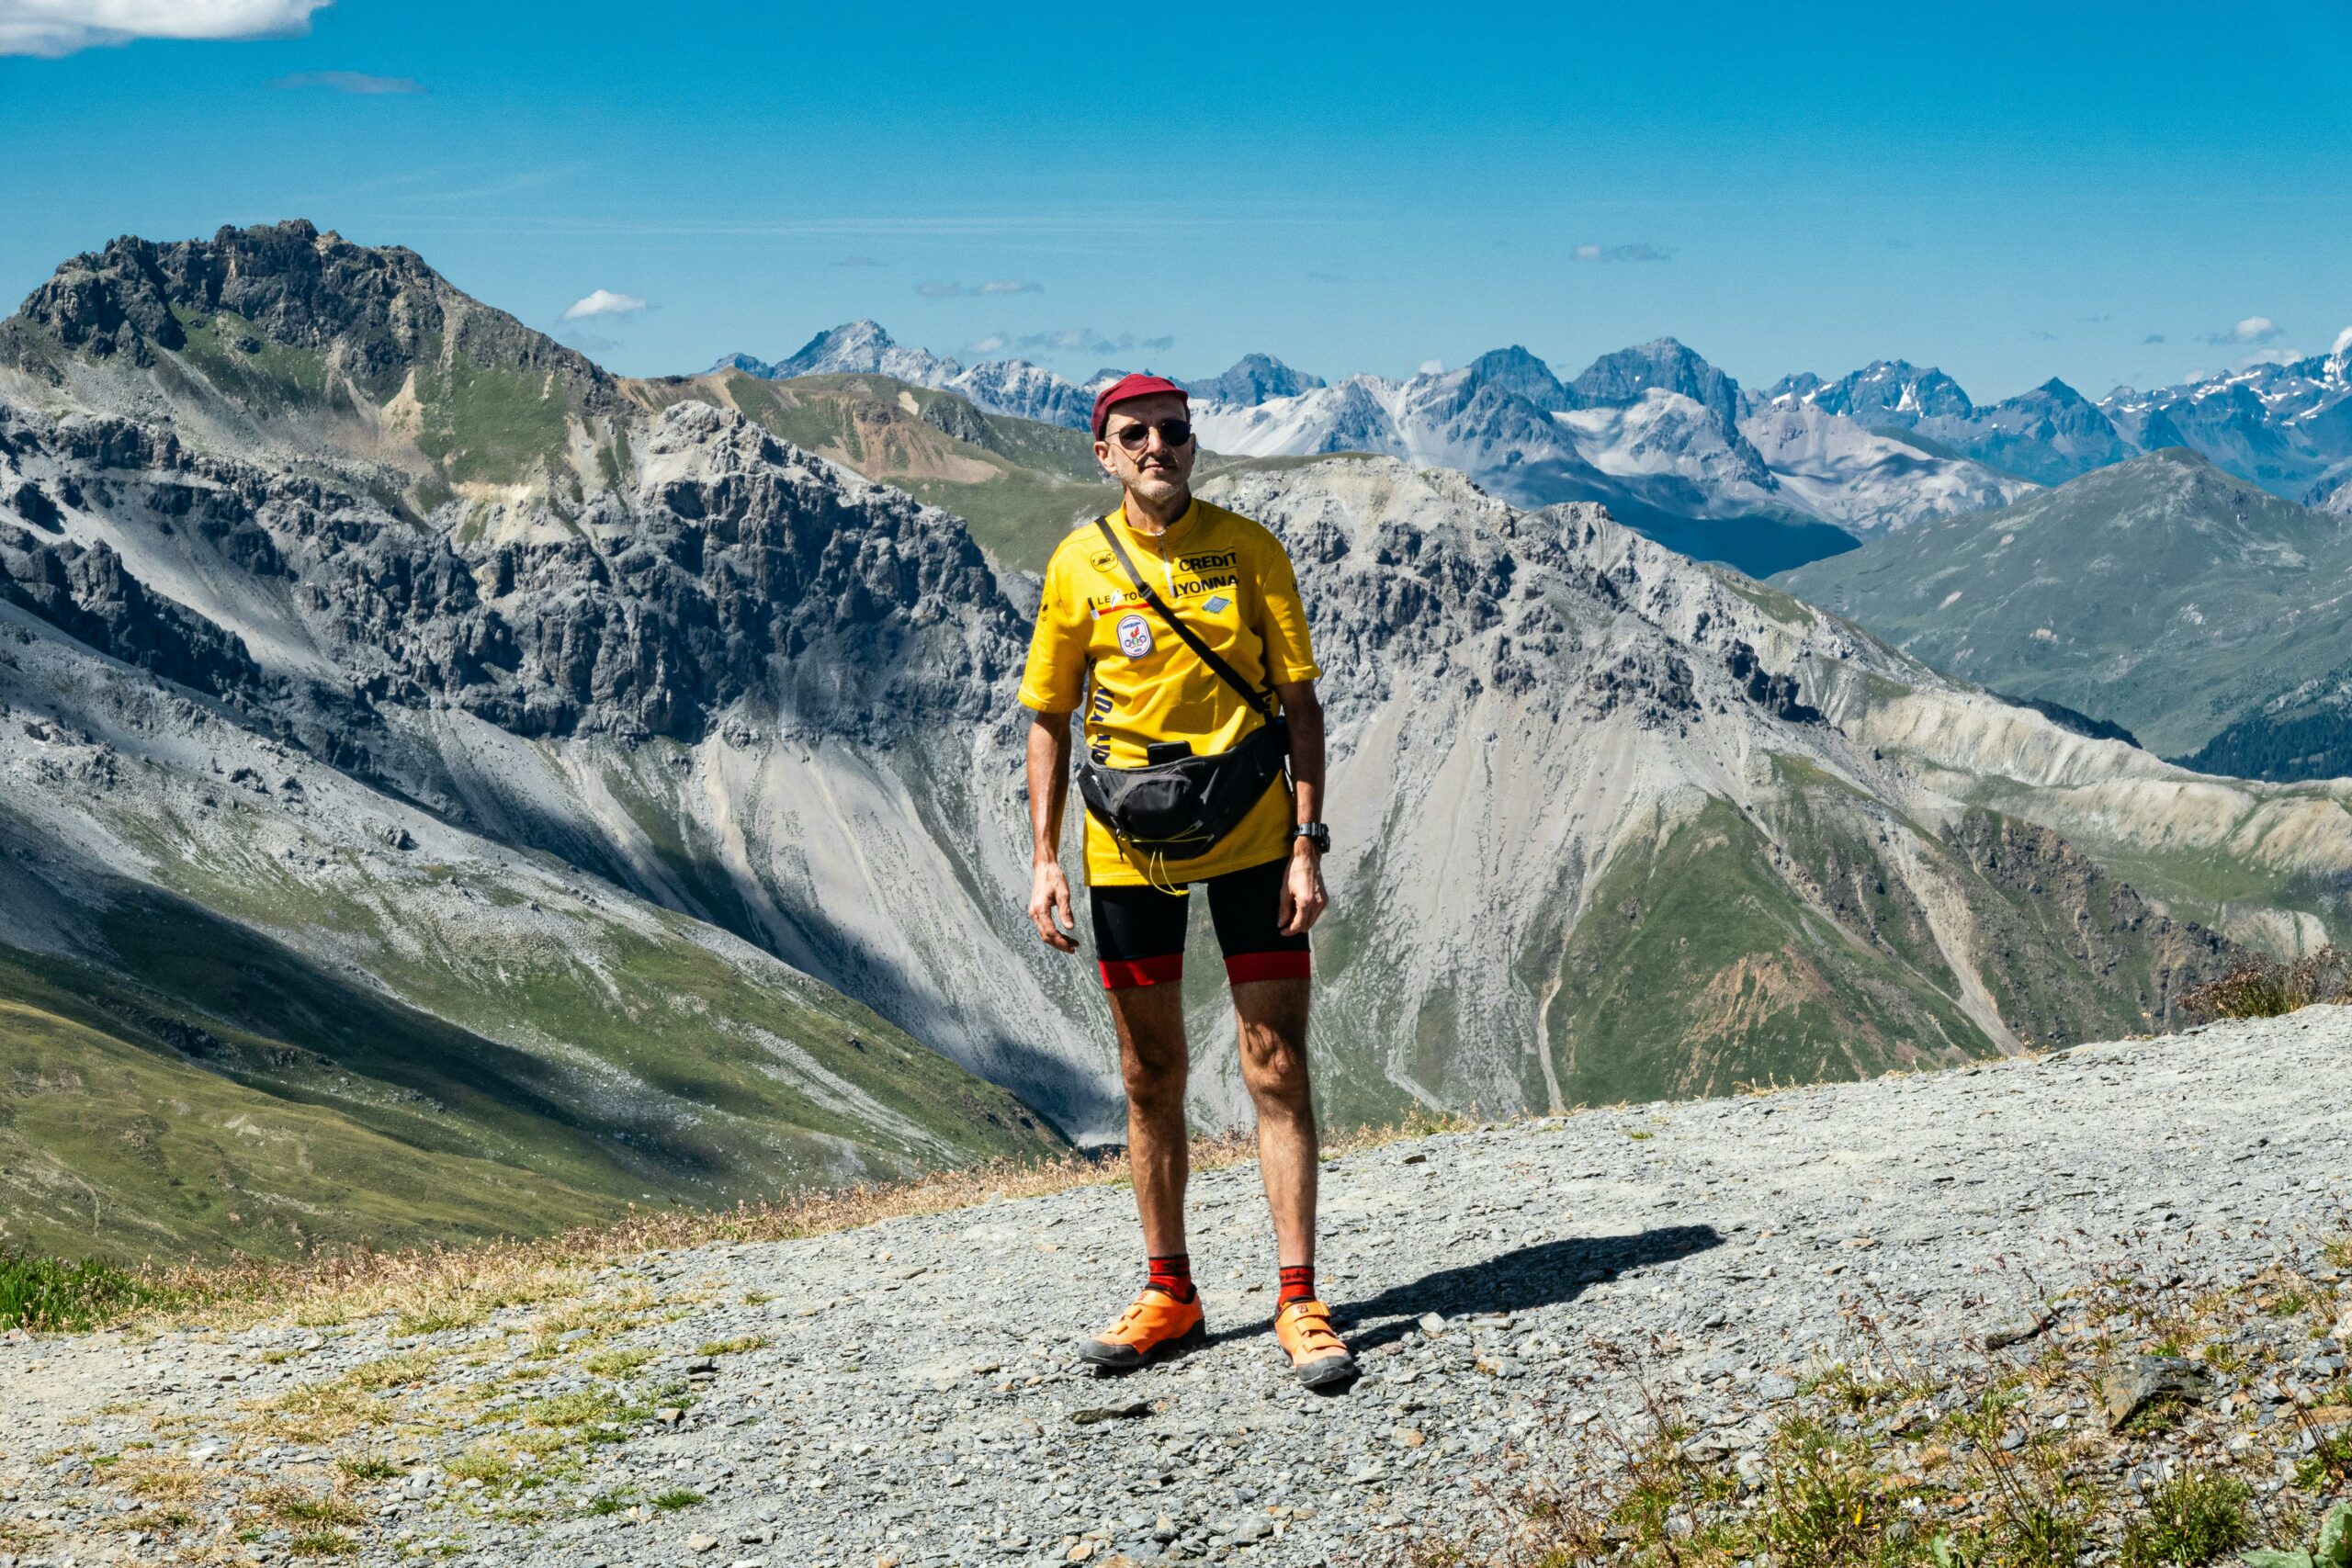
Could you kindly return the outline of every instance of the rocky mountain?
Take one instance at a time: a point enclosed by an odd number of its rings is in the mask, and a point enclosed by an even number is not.
[[[1359,376],[1318,390],[1243,405],[1213,404],[1195,412],[1204,441],[1218,451],[1250,455],[1301,455],[1357,449],[1454,468],[1493,493],[1528,506],[1598,500],[1621,520],[1681,552],[1764,572],[1851,547],[1855,536],[1959,508],[2003,503],[2031,487],[1977,464],[1877,434],[1846,419],[1795,405],[1754,405],[1734,379],[1671,338],[1605,356],[1567,384],[1522,347],[1496,351],[1456,369],[1395,381]]]
[[[1996,403],[1976,404],[1948,373],[1899,359],[1877,361],[1835,380],[1800,372],[1755,395],[1685,345],[1669,337],[1605,355],[1566,383],[1523,348],[1498,350],[1462,368],[1395,380],[1359,374],[1332,386],[1262,355],[1248,355],[1222,377],[1189,383],[1210,445],[1241,457],[1365,451],[1455,467],[1495,492],[1528,504],[1597,499],[1640,530],[1687,553],[1770,572],[1917,521],[2008,504],[2030,491],[2170,446],[2188,446],[2271,493],[2317,505],[2340,490],[2352,455],[2352,351],[2282,365],[2265,364],[2146,394],[2123,387],[2093,402],[2059,378]],[[1085,428],[1092,390],[1117,372],[1105,369],[1081,386],[1020,360],[972,367],[897,345],[871,321],[821,333],[797,355],[772,365],[737,355],[718,366],[769,378],[834,373],[884,374],[916,386],[958,391],[980,410]],[[1542,431],[1531,410],[1567,425],[1566,437]],[[1495,393],[1474,412],[1464,405],[1481,389]]]
[[[2352,462],[2340,466],[2340,471],[2333,469],[2313,486],[2303,500],[2313,510],[2335,514],[2352,515]]]
[[[2174,448],[2093,473],[2007,508],[1934,523],[1885,537],[1847,556],[1802,567],[1778,580],[1795,593],[1855,619],[1938,668],[2020,695],[2046,698],[2125,727],[2164,753],[2194,753],[2236,723],[2257,716],[2284,693],[2308,690],[2343,662],[2352,621],[2341,587],[2352,566],[2352,527],[2264,492],[2186,448]]]
[[[1249,408],[1273,398],[1295,396],[1327,385],[1321,378],[1297,370],[1269,355],[1250,352],[1218,378],[1184,382],[1193,399]]]
[[[1736,440],[1742,399],[1738,384],[1677,340],[1666,338],[1602,355],[1577,376],[1571,385],[1582,407],[1621,407],[1638,403],[1653,389],[1684,397],[1712,412],[1727,440]]]
[[[1868,538],[1921,522],[2002,506],[2036,491],[2036,485],[1973,461],[1956,460],[1951,450],[1895,426],[1868,428],[1854,419],[1792,398],[1757,406],[1741,421],[1740,433],[1773,475],[1779,495],[1858,537]]]
[[[1831,383],[1808,373],[1783,378],[1765,394],[1770,400],[1793,400],[1853,420],[1870,428],[1892,425],[1911,428],[1923,419],[1969,418],[1974,407],[1957,383],[1939,369],[1919,367],[1899,359],[1876,361]]]
[[[2056,378],[2019,396],[1988,405],[1974,405],[1955,380],[1941,371],[1896,360],[1877,362],[1830,383],[1810,375],[1784,378],[1766,395],[1770,406],[1815,408],[1872,430],[1901,430],[1926,438],[1928,452],[1958,454],[1991,468],[2041,484],[2057,484],[2097,468],[2121,461],[2146,449],[2126,439],[2104,412]]]
[[[1081,386],[1024,360],[990,361],[966,367],[952,358],[898,344],[877,322],[864,319],[820,333],[793,355],[772,364],[742,353],[723,356],[708,374],[738,371],[759,379],[784,380],[813,376],[882,375],[915,387],[955,391],[984,412],[1037,421],[1083,431],[1090,427],[1091,401],[1096,387],[1119,373],[1103,371]]]
[[[288,224],[74,258],[0,330],[0,539],[6,542],[6,756],[26,780],[5,820],[12,964],[73,965],[83,1004],[19,983],[49,1041],[37,1085],[185,1039],[166,1061],[287,1106],[329,1092],[360,1130],[542,1181],[544,1224],[631,1182],[690,1196],[1038,1145],[1022,1105],[1079,1139],[1118,1128],[1114,1063],[1089,966],[1046,951],[1027,929],[1018,682],[1029,588],[993,560],[1035,559],[1069,525],[1065,506],[1000,509],[987,551],[961,519],[848,471],[849,458],[975,496],[1052,474],[1084,439],[868,374],[620,380],[454,289],[414,257]],[[1869,1073],[2151,1027],[2245,943],[2298,952],[2340,926],[2352,828],[2337,791],[2202,779],[1933,671],[1786,594],[1659,548],[1587,502],[1523,509],[1442,469],[1344,456],[1236,460],[1204,492],[1268,522],[1299,560],[1333,726],[1334,912],[1320,937],[1317,1070],[1332,1120],[1387,1119],[1413,1104],[1542,1107]],[[1528,356],[1505,355],[1368,400],[1415,432],[1523,430],[1522,457],[1577,471],[1570,419],[1667,409],[1694,431],[1718,428],[1697,400],[1654,385],[1621,409],[1583,409]],[[1186,992],[1200,1051],[1194,1111],[1209,1125],[1238,1114],[1227,1011],[1204,931]],[[55,1226],[88,1144],[19,1111]],[[306,1202],[287,1167],[238,1179]],[[435,1109],[363,1119],[412,1087]],[[163,1212],[169,1176],[125,1201]]]
[[[2223,374],[2145,393],[2121,387],[2100,400],[2100,407],[2122,428],[2150,433],[2134,438],[2143,446],[2189,445],[2228,471],[2282,497],[2309,500],[2321,482],[2352,461],[2352,348],[2285,364],[2256,364]]]
[[[1838,550],[1875,530],[2015,499],[2030,485],[1920,440],[1906,441],[1792,404],[1760,404],[1721,370],[1671,338],[1604,355],[1569,385],[1522,346],[1493,351],[1459,368],[1396,380],[1357,375],[1333,386],[1264,355],[1249,355],[1221,377],[1187,383],[1206,446],[1238,457],[1363,451],[1454,468],[1495,493],[1530,506],[1594,499],[1645,533],[1683,552],[1764,572]],[[735,355],[716,367],[769,379],[838,374],[884,375],[918,388],[957,393],[980,411],[1085,430],[1094,390],[1117,372],[1104,369],[1081,387],[1019,360],[972,367],[897,345],[871,321],[821,333],[796,356],[772,364]],[[1756,446],[1757,435],[1772,442],[1789,465],[1779,468]]]
[[[2120,386],[2094,403],[2057,378],[2026,393],[1989,405],[1976,405],[1949,375],[1901,360],[1879,361],[1830,383],[1810,374],[1784,378],[1764,395],[1771,404],[1819,408],[1874,429],[1900,429],[1997,468],[2048,485],[2165,447],[2191,447],[2229,473],[2288,500],[2304,499],[2323,477],[2352,457],[2352,350],[2285,364],[2259,364],[2149,392]]]

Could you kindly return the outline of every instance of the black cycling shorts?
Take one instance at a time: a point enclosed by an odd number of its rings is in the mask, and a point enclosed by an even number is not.
[[[1146,886],[1090,886],[1091,919],[1102,982],[1107,990],[1181,980],[1191,897]],[[1230,983],[1308,976],[1310,962],[1307,934],[1283,935],[1278,925],[1280,897],[1289,861],[1286,856],[1194,884],[1207,890],[1210,911]]]

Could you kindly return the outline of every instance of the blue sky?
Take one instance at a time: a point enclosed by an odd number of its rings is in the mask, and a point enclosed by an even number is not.
[[[0,59],[0,295],[17,300],[65,257],[126,231],[167,238],[298,215],[365,243],[411,245],[463,288],[634,374],[695,370],[731,349],[781,356],[824,325],[872,315],[900,339],[969,359],[1016,351],[1077,376],[1109,361],[1204,375],[1256,348],[1324,374],[1395,373],[1521,342],[1569,375],[1600,351],[1671,333],[1753,385],[1798,368],[1836,375],[1882,355],[1941,365],[1984,400],[2059,375],[2093,394],[2288,350],[2324,351],[2352,320],[2352,1],[1939,7],[1720,5],[1442,7],[1136,6],[450,4],[416,0],[209,0],[284,35],[232,40],[154,39]],[[21,0],[0,0],[0,47],[70,50],[75,39],[25,39]],[[564,321],[565,310],[600,289],[616,309]]]

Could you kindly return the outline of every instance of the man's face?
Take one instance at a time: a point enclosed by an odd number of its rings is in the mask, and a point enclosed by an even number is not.
[[[1156,502],[1172,501],[1186,493],[1198,450],[1197,441],[1189,434],[1181,444],[1170,446],[1160,427],[1163,422],[1188,420],[1187,400],[1174,393],[1160,393],[1119,402],[1107,414],[1104,438],[1094,443],[1096,455],[1112,477],[1147,500]]]

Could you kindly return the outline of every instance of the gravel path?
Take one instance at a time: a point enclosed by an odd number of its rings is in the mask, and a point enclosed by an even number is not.
[[[1313,1396],[1286,1382],[1270,1334],[1272,1245],[1253,1167],[1196,1177],[1192,1248],[1214,1339],[1180,1363],[1111,1381],[1073,1371],[1069,1347],[1122,1305],[1142,1271],[1127,1192],[1091,1188],[795,1242],[650,1256],[593,1276],[584,1312],[545,1302],[441,1333],[388,1340],[383,1324],[0,1342],[0,1564],[288,1559],[308,1527],[252,1511],[269,1486],[343,1489],[362,1561],[813,1565],[1197,1561],[1296,1564],[1376,1562],[1419,1530],[1470,1531],[1493,1506],[1483,1490],[1510,1455],[1534,1460],[1581,1421],[1634,1416],[1645,1386],[1675,1390],[1698,1427],[1730,1451],[1754,1443],[1805,1371],[1855,1349],[1859,1309],[1904,1353],[1945,1365],[1976,1353],[1987,1333],[2031,1322],[2044,1296],[2118,1264],[2220,1283],[2316,1248],[2352,1224],[2352,1010],[2318,1007],[2287,1018],[1937,1074],[1723,1100],[1624,1108],[1390,1145],[1327,1167],[1322,1280],[1368,1370],[1344,1395]],[[422,1353],[413,1383],[371,1394],[385,1414],[330,1441],[271,1443],[249,1411],[397,1353]],[[503,1474],[460,1458],[536,1432],[594,1437]],[[141,1497],[124,1477],[185,1464],[204,1479],[176,1521],[156,1483]],[[542,1400],[614,1404],[611,1426],[548,1424]],[[402,1469],[390,1478],[339,1480],[333,1462],[375,1457]]]

